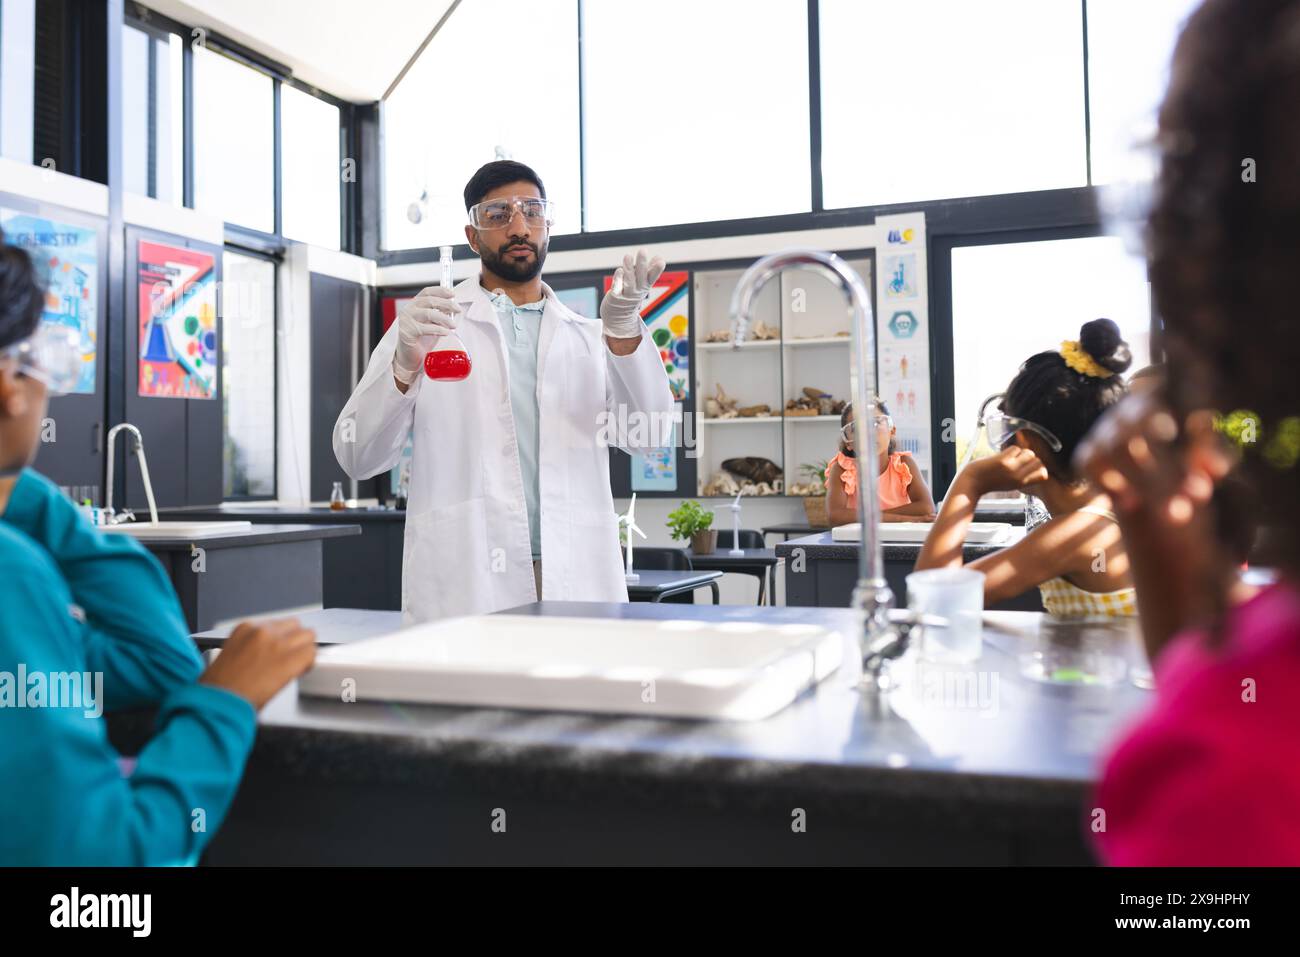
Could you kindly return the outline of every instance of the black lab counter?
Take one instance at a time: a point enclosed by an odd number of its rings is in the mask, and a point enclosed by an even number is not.
[[[243,786],[206,859],[212,864],[653,863],[1070,864],[1090,861],[1083,827],[1090,789],[1104,747],[1150,696],[1124,680],[1110,687],[1048,685],[1023,676],[1021,662],[1046,639],[1071,641],[1072,628],[1025,612],[987,612],[983,657],[971,666],[918,665],[907,685],[885,697],[859,690],[853,612],[832,609],[545,602],[514,609],[521,614],[594,616],[609,620],[674,619],[821,623],[845,634],[847,660],[842,669],[783,711],[760,723],[724,723],[586,714],[331,701],[302,697],[290,686],[265,708]],[[323,641],[350,641],[393,628],[395,616],[335,610],[303,616]],[[1131,625],[1089,632],[1121,661],[1134,660],[1136,637]]]

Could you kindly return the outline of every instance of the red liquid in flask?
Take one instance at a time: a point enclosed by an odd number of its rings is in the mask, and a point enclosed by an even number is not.
[[[444,381],[459,381],[467,378],[471,371],[472,365],[468,352],[448,349],[426,353],[424,365],[425,373],[430,379]]]

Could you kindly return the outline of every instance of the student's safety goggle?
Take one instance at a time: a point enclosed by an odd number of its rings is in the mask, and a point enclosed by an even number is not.
[[[79,337],[76,331],[67,326],[42,321],[35,333],[26,339],[0,350],[0,360],[15,360],[17,374],[42,382],[50,393],[61,394],[73,391],[80,380],[82,361]]]
[[[528,226],[535,228],[550,227],[554,221],[554,204],[548,200],[532,197],[511,197],[507,199],[497,199],[480,203],[473,206],[469,209],[470,222],[476,229],[498,229],[506,227],[513,221],[516,211],[521,214]]]
[[[1063,446],[1059,439],[1048,429],[1030,421],[1019,417],[1008,415],[1000,410],[987,408],[993,401],[1004,399],[1005,392],[988,397],[981,406],[979,425],[985,429],[989,444],[1000,451],[1011,444],[1016,433],[1022,431],[1029,431],[1041,436],[1053,452],[1060,452]]]
[[[873,416],[873,425],[878,430],[890,429],[894,426],[890,416],[881,414]],[[841,426],[840,433],[845,440],[852,440],[854,436],[853,433],[855,422],[850,421]]]

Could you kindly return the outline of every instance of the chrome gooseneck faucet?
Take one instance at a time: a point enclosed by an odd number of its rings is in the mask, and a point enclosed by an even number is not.
[[[759,260],[742,275],[731,300],[733,350],[740,347],[746,336],[754,300],[765,284],[787,268],[800,267],[824,276],[845,294],[857,368],[854,420],[855,445],[864,464],[859,468],[858,500],[861,535],[858,582],[853,595],[853,605],[864,613],[861,647],[865,671],[879,684],[885,662],[905,652],[909,633],[915,622],[902,615],[891,615],[894,596],[883,574],[883,559],[879,533],[880,512],[877,471],[872,465],[875,380],[875,320],[870,296],[859,275],[838,256],[823,251],[796,248],[775,253]]]
[[[117,516],[113,509],[115,443],[118,433],[125,431],[129,432],[131,437],[128,441],[133,442],[133,446],[128,446],[128,453],[133,450],[137,456],[150,512],[151,524],[158,524],[158,515],[143,445],[142,435],[137,427],[128,423],[120,423],[109,430],[106,443],[107,455],[106,493],[104,513],[108,524],[119,524],[133,519],[135,515],[125,508],[121,516]]]

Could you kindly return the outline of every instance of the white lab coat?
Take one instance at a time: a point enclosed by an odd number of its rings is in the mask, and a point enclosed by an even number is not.
[[[372,477],[396,465],[410,428],[415,427],[403,557],[403,610],[406,623],[464,614],[487,613],[537,600],[523,484],[510,399],[507,360],[496,311],[476,275],[454,287],[462,311],[457,332],[472,357],[472,374],[460,382],[433,381],[420,374],[405,395],[395,385],[391,366],[399,331],[395,321],[376,347],[364,375],[337,420],[332,443],[340,466],[356,480]],[[633,354],[615,357],[605,344],[600,321],[583,318],[563,305],[546,284],[538,349],[540,540],[542,559],[542,596],[549,600],[626,601],[627,595],[609,477],[609,444],[642,452],[666,444],[674,403],[659,351],[647,332]],[[632,427],[601,430],[608,417]]]

